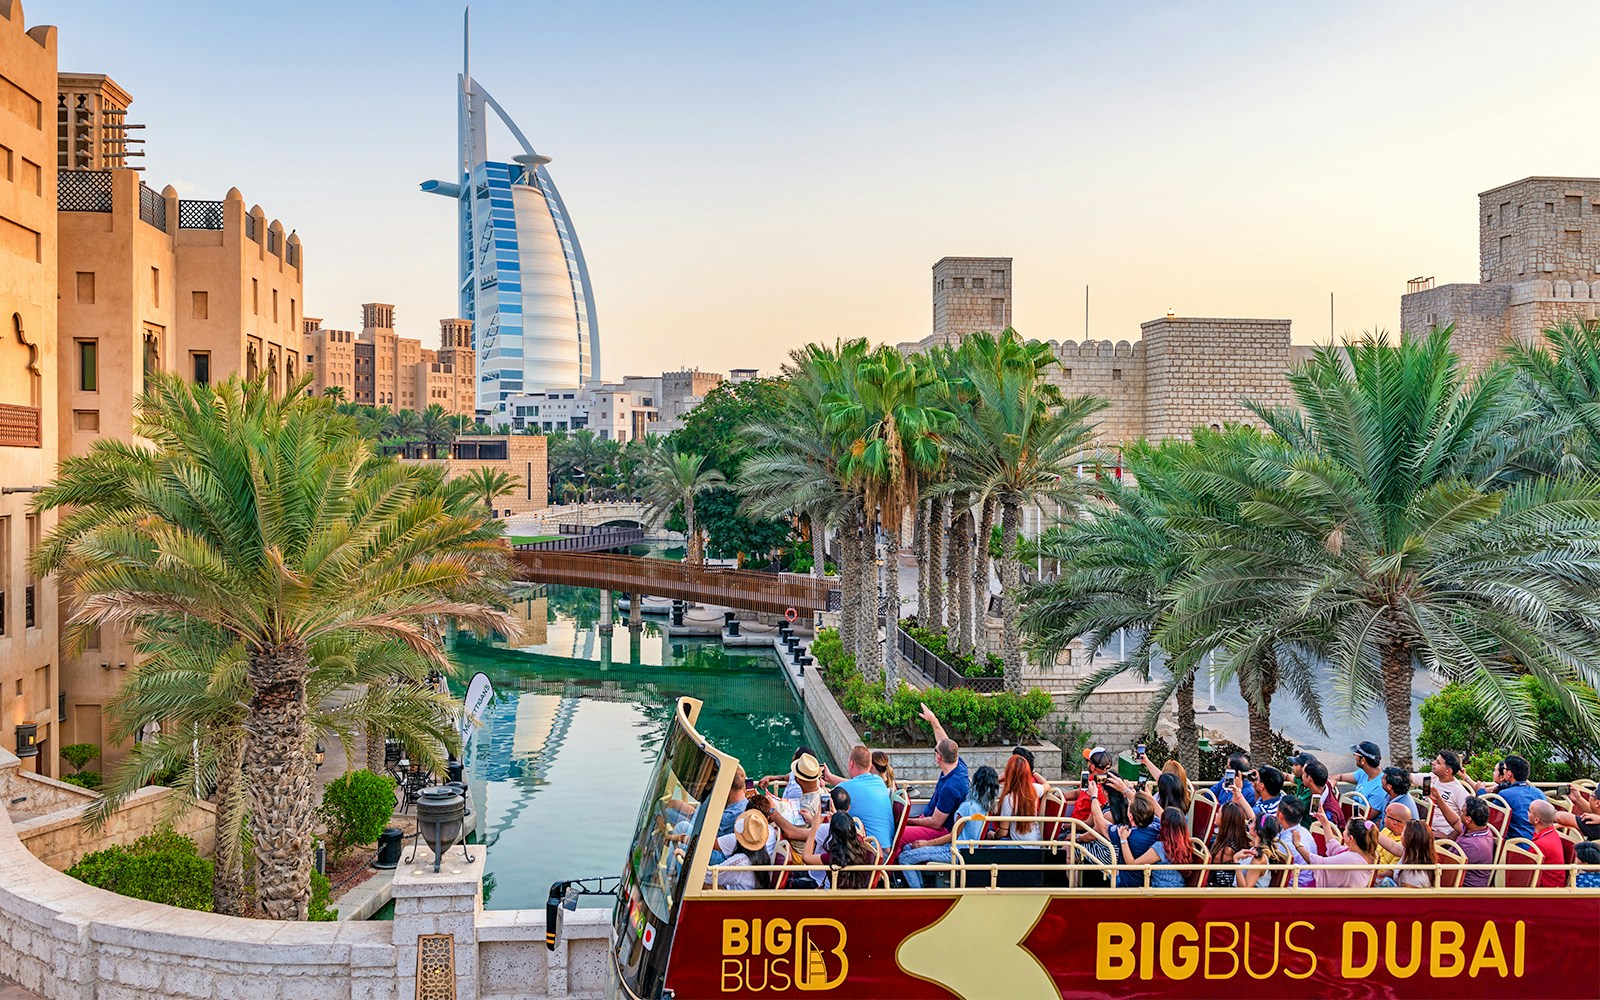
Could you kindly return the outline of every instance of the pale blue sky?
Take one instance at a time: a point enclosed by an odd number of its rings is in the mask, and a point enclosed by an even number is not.
[[[1098,338],[1135,338],[1139,321],[1164,314],[1291,317],[1298,342],[1327,338],[1329,291],[1337,293],[1339,331],[1396,325],[1404,279],[1476,280],[1476,192],[1531,174],[1600,175],[1591,71],[1580,52],[1597,19],[1593,3],[1320,3],[535,3],[481,0],[473,5],[473,70],[547,156],[590,260],[609,378],[680,366],[774,368],[788,348],[809,339],[861,334],[890,342],[923,336],[930,324],[930,264],[943,255],[1014,256],[1016,326],[1031,337],[1083,338],[1083,285],[1093,285],[1091,333]],[[307,249],[307,313],[353,328],[362,300],[395,302],[401,333],[437,342],[437,318],[457,313],[452,207],[416,185],[452,170],[461,7],[445,3],[184,3],[177,0],[25,0],[28,22],[60,25],[62,70],[108,73],[136,97],[129,119],[147,124],[147,180],[196,197],[218,197],[232,185],[301,235]]]

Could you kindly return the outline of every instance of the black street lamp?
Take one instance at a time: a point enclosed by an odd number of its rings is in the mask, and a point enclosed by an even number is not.
[[[463,856],[469,862],[474,861],[462,837],[466,811],[465,796],[454,788],[446,785],[428,787],[421,790],[416,801],[417,837],[425,841],[433,852],[435,860],[434,871],[440,872],[443,854],[457,843],[461,843]],[[406,863],[413,863],[417,854],[414,840],[413,855]]]
[[[21,758],[37,757],[39,753],[37,742],[37,724],[29,722],[16,725],[15,733],[16,757]]]

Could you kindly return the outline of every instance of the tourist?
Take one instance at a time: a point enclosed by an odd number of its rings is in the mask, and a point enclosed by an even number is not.
[[[1289,759],[1288,763],[1295,782],[1287,794],[1299,799],[1306,808],[1304,812],[1309,814],[1312,794],[1304,779],[1304,770],[1307,765],[1319,761],[1315,756],[1307,752],[1302,751]]]
[[[1230,866],[1225,869],[1213,869],[1210,873],[1209,884],[1218,887],[1234,887],[1235,872],[1231,868],[1239,852],[1246,850],[1251,846],[1251,830],[1254,825],[1252,810],[1239,798],[1231,801],[1222,807],[1212,841],[1209,847],[1212,864]]]
[[[1114,759],[1105,747],[1094,747],[1083,750],[1088,779],[1075,800],[1072,816],[1103,836],[1108,836],[1113,824],[1126,824],[1128,820],[1128,797],[1125,793],[1127,785],[1110,772]],[[1113,849],[1097,838],[1087,829],[1075,835],[1085,853],[1099,863],[1108,867],[1113,864]]]
[[[1405,821],[1402,837],[1401,865],[1393,876],[1394,884],[1403,888],[1434,888],[1438,859],[1435,841],[1430,826],[1416,817]]]
[[[1249,831],[1251,846],[1235,855],[1235,860],[1240,870],[1235,875],[1234,884],[1239,887],[1256,888],[1269,888],[1273,883],[1275,878],[1286,879],[1287,875],[1280,875],[1270,866],[1283,866],[1291,863],[1291,857],[1282,839],[1286,832],[1277,814],[1261,817],[1259,833],[1255,824],[1251,824]]]
[[[1240,794],[1253,809],[1255,802],[1255,791],[1247,782],[1247,773],[1250,769],[1249,755],[1239,750],[1228,757],[1227,770],[1232,772],[1231,776],[1226,773],[1213,784],[1211,791],[1219,806],[1225,805],[1236,794]]]
[[[871,764],[872,772],[881,778],[893,797],[899,798],[904,801],[904,795],[897,787],[894,770],[887,752],[882,750],[873,750],[871,756]]]
[[[1600,843],[1586,840],[1575,845],[1575,859],[1579,867],[1576,877],[1576,888],[1600,888]]]
[[[1377,830],[1378,847],[1376,853],[1376,863],[1384,867],[1378,873],[1375,883],[1380,886],[1393,885],[1393,870],[1404,855],[1403,836],[1407,823],[1413,818],[1402,803],[1395,801],[1387,804],[1384,808],[1382,826]]]
[[[851,805],[851,797],[844,785],[833,787],[829,795],[832,812],[836,814],[849,812]]]
[[[960,759],[958,745],[948,737],[938,718],[926,704],[921,705],[921,718],[932,726],[934,738],[934,758],[940,774],[931,797],[920,815],[907,818],[900,840],[900,847],[920,841],[939,837],[951,828],[955,811],[966,798],[970,787],[967,765]]]
[[[1324,817],[1335,829],[1344,825],[1346,818],[1325,766],[1319,761],[1313,760],[1304,767],[1304,781],[1311,795],[1305,825],[1308,829],[1312,822]]]
[[[1036,779],[1027,758],[1014,753],[1007,761],[1000,785],[999,816],[1033,817],[1041,815],[1042,799],[1049,786]],[[1020,841],[1036,841],[1042,838],[1043,823],[1030,820],[1002,821],[997,824],[996,838]]]
[[[858,745],[853,747],[847,760],[848,778],[841,778],[824,768],[823,780],[829,785],[844,789],[849,798],[849,812],[885,851],[891,851],[894,838],[895,821],[889,790],[877,774],[872,771],[870,750],[866,746]]]
[[[1110,824],[1103,831],[1117,852],[1121,864],[1135,864],[1131,859],[1145,858],[1162,836],[1158,816],[1158,806],[1154,798],[1145,792],[1134,792],[1128,799],[1128,824]],[[1117,888],[1140,888],[1145,884],[1142,874],[1123,869],[1117,873]],[[1122,779],[1110,776],[1109,781],[1118,782]],[[1152,862],[1136,862],[1147,865]]]
[[[1285,776],[1280,770],[1270,765],[1265,765],[1258,769],[1253,782],[1256,799],[1255,804],[1255,814],[1258,819],[1275,815],[1284,795]]]
[[[1529,784],[1530,766],[1526,759],[1517,755],[1509,755],[1496,766],[1494,787],[1487,789],[1498,794],[1507,804],[1511,813],[1510,823],[1506,834],[1507,838],[1520,837],[1532,839],[1535,831],[1529,816],[1529,806],[1535,801],[1542,801],[1547,798],[1542,791]]]
[[[821,787],[822,769],[816,757],[807,752],[795,759],[792,765],[794,779],[785,788],[785,800],[795,803],[798,809],[819,813],[821,809]],[[791,788],[797,788],[797,794],[793,795],[789,794]]]
[[[1022,758],[1026,763],[1035,785],[1041,786],[1040,796],[1042,797],[1052,786],[1050,781],[1038,772],[1033,752],[1026,747],[1017,744],[1012,751],[1012,756]]]
[[[1355,790],[1365,798],[1375,814],[1380,813],[1389,801],[1383,787],[1383,772],[1381,766],[1381,749],[1372,741],[1363,741],[1349,748],[1355,756],[1355,771],[1333,775],[1332,780],[1335,787],[1342,782],[1354,782]]]
[[[770,775],[762,777],[757,783],[761,790],[770,792],[772,786],[776,783],[783,782],[783,790],[782,797],[788,799],[797,799],[802,792],[796,781],[796,775],[793,765],[804,756],[810,756],[816,760],[816,755],[809,747],[801,746],[796,749],[792,758],[790,772],[786,775]]]
[[[1420,819],[1420,808],[1414,797],[1410,795],[1411,777],[1405,769],[1395,766],[1389,766],[1382,771],[1382,793],[1386,804],[1399,804],[1406,809],[1411,818]]]
[[[718,847],[726,854],[720,865],[725,867],[769,866],[773,864],[772,851],[776,843],[766,819],[758,809],[750,809],[741,815],[735,825],[734,833],[718,840]],[[774,885],[776,872],[768,871],[724,871],[717,872],[714,888],[733,890],[769,889]]]
[[[1478,796],[1468,796],[1458,816],[1462,831],[1454,841],[1467,860],[1467,869],[1462,881],[1462,886],[1468,888],[1488,887],[1493,873],[1487,866],[1493,863],[1497,847],[1496,836],[1489,826],[1490,814],[1488,803]]]
[[[1103,747],[1093,747],[1083,751],[1089,781],[1082,786],[1074,803],[1072,817],[1089,823],[1093,812],[1106,809],[1109,804],[1109,791],[1104,780],[1109,773],[1113,760],[1109,752]]]
[[[746,806],[748,780],[744,767],[738,766],[735,771],[728,798],[728,804],[723,812],[716,832],[719,837],[731,834],[736,820],[745,810]]]
[[[1000,789],[998,776],[992,767],[983,765],[974,772],[964,799],[954,809],[951,829],[920,840],[914,844],[903,847],[899,855],[899,865],[920,865],[935,862],[950,863],[953,857],[952,850],[962,848],[963,844],[951,846],[953,841],[977,841],[982,839],[985,817],[994,812]],[[922,888],[922,872],[908,868],[901,873],[909,888]]]
[[[1329,844],[1329,853],[1325,855],[1316,852],[1310,834],[1297,827],[1294,833],[1297,849],[1313,868],[1301,874],[1301,885],[1322,888],[1368,888],[1372,883],[1377,844],[1376,829],[1371,822],[1363,819],[1349,819],[1341,832],[1330,823],[1325,812],[1316,817]]]
[[[813,866],[808,881],[814,881],[820,886],[827,886],[827,873],[817,869],[826,869],[832,872],[835,887],[845,889],[863,889],[870,885],[873,874],[869,871],[840,871],[846,868],[871,865],[875,860],[873,849],[862,834],[857,823],[847,810],[841,810],[836,806],[831,822],[814,831],[798,855],[802,863]],[[814,850],[820,842],[821,851]],[[791,875],[791,885],[796,880]]]
[[[1277,814],[1278,826],[1277,840],[1281,848],[1286,855],[1300,863],[1309,863],[1309,859],[1299,849],[1294,838],[1294,832],[1301,829],[1306,815],[1306,805],[1301,800],[1290,795],[1285,795],[1279,806]],[[1266,828],[1265,819],[1261,825],[1264,832]]]
[[[1157,780],[1155,796],[1162,808],[1177,808],[1187,815],[1192,799],[1192,791],[1183,779],[1176,773],[1168,771],[1161,771]]]
[[[1182,812],[1173,807],[1161,811],[1160,820],[1149,828],[1156,830],[1156,835],[1150,846],[1140,853],[1135,853],[1133,836],[1121,840],[1122,861],[1126,865],[1142,868],[1153,868],[1147,884],[1140,873],[1125,872],[1118,877],[1121,886],[1123,875],[1129,876],[1135,886],[1145,885],[1163,888],[1180,888],[1185,886],[1185,872],[1169,866],[1193,864],[1193,853],[1186,819]],[[1149,803],[1150,808],[1154,808],[1154,799],[1146,793],[1140,793],[1136,799],[1133,808],[1139,809],[1139,803]]]
[[[1566,842],[1556,824],[1557,808],[1545,798],[1531,801],[1529,808],[1529,818],[1535,832],[1531,839],[1534,847],[1543,857],[1538,885],[1542,887],[1561,887],[1567,884],[1567,871]]]
[[[1458,817],[1461,808],[1471,792],[1461,778],[1465,771],[1458,754],[1444,749],[1433,758],[1430,771],[1411,775],[1413,784],[1421,785],[1434,806],[1430,824],[1435,837],[1451,838],[1457,831],[1445,814],[1445,806]]]
[[[1584,840],[1600,840],[1600,800],[1578,785],[1569,786],[1571,811],[1562,813],[1558,818],[1558,824],[1577,829]]]

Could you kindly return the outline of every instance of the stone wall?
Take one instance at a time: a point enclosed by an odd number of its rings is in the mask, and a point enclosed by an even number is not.
[[[1444,285],[1404,295],[1401,301],[1401,331],[1422,334],[1433,328],[1455,324],[1451,345],[1473,370],[1483,370],[1497,358],[1508,336],[1508,309],[1511,286],[1457,283]]]
[[[81,804],[15,823],[15,833],[29,852],[54,869],[64,871],[85,855],[117,844],[126,845],[169,822],[175,831],[194,840],[202,855],[209,857],[214,850],[216,826],[215,806],[203,801],[177,815],[169,815],[173,788],[152,786],[140,790],[127,798],[119,809],[98,830],[91,832],[82,822],[87,805]]]
[[[956,343],[967,334],[980,331],[999,332],[1012,323],[1012,258],[989,258],[945,257],[933,265],[933,303],[932,334],[922,345]]]
[[[85,805],[97,798],[96,793],[72,784],[24,770],[15,756],[0,749],[0,792],[6,810],[14,820],[18,821]]]
[[[1244,400],[1271,406],[1288,406],[1294,401],[1284,376],[1291,364],[1290,320],[1176,317],[1171,315],[1141,324],[1146,363],[1144,436],[1153,440],[1190,437],[1193,427],[1237,423],[1261,426],[1261,422],[1242,405]]]
[[[1480,282],[1508,283],[1540,277],[1550,280],[1594,280],[1600,255],[1600,178],[1529,177],[1479,194]]]
[[[1109,448],[1144,436],[1146,393],[1146,358],[1144,342],[1085,341],[1081,343],[1070,341],[1048,342],[1059,363],[1047,369],[1047,380],[1068,396],[1097,395],[1108,401],[1109,406],[1095,417],[1098,425],[1095,437],[1099,445]]]

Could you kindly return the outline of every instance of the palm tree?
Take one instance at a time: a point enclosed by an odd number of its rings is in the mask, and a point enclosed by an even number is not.
[[[1528,345],[1516,340],[1506,347],[1507,358],[1517,375],[1518,390],[1527,398],[1528,419],[1520,426],[1529,432],[1518,436],[1528,445],[1519,452],[1525,463],[1546,474],[1600,474],[1600,321],[1571,321],[1543,331],[1543,343]]]
[[[336,385],[325,388],[324,395],[334,400],[338,403],[343,403],[346,398],[346,392],[343,386]]]
[[[523,483],[519,477],[488,467],[477,467],[458,477],[455,481],[467,494],[486,508],[491,518],[496,516],[495,500],[522,487]]]
[[[1094,435],[1091,417],[1108,405],[1101,397],[1083,396],[1062,400],[1059,393],[1040,381],[1048,354],[1021,342],[1013,330],[992,341],[996,350],[967,367],[974,403],[962,412],[951,442],[955,456],[948,490],[956,484],[998,504],[1001,518],[1002,642],[1007,688],[1022,692],[1022,649],[1018,632],[1021,585],[1017,544],[1023,507],[1053,503],[1071,516],[1086,493],[1076,472]],[[988,535],[980,532],[977,545],[987,548]]]
[[[1257,471],[1264,482],[1240,482],[1251,494],[1242,506],[1244,536],[1297,536],[1299,559],[1236,544],[1213,554],[1197,571],[1196,588],[1241,575],[1273,598],[1249,630],[1256,635],[1309,631],[1326,636],[1342,707],[1353,714],[1381,702],[1388,718],[1389,757],[1407,766],[1412,758],[1411,689],[1417,662],[1471,686],[1490,723],[1513,739],[1528,736],[1533,714],[1508,676],[1513,669],[1533,673],[1591,733],[1600,730],[1600,705],[1594,694],[1600,645],[1588,624],[1599,611],[1600,568],[1592,555],[1600,538],[1600,487],[1592,480],[1542,479],[1500,491],[1505,469],[1504,429],[1518,411],[1510,370],[1497,367],[1469,384],[1450,346],[1448,328],[1390,343],[1381,335],[1337,349],[1323,348],[1288,377],[1300,408],[1255,411],[1291,447]]]
[[[237,637],[244,648],[247,701],[242,775],[248,794],[259,909],[271,919],[305,919],[316,803],[306,700],[314,644],[336,635],[398,640],[442,669],[449,667],[433,624],[441,619],[515,635],[513,619],[490,605],[506,574],[497,526],[438,488],[438,472],[376,459],[370,445],[324,407],[296,395],[275,398],[261,379],[196,386],[166,375],[155,381],[136,408],[136,433],[151,446],[99,440],[87,454],[62,462],[56,479],[36,497],[36,509],[66,508],[59,524],[34,555],[33,572],[58,572],[75,606],[62,638],[73,649],[97,626],[114,626],[139,631],[180,616]]]
[[[726,485],[726,479],[719,470],[704,468],[705,456],[663,448],[653,454],[644,474],[643,495],[651,514],[664,520],[681,506],[685,517],[687,546],[686,561],[695,566],[704,562],[698,522],[695,515],[695,498],[710,489]]]
[[[437,458],[439,446],[449,444],[456,438],[456,432],[452,424],[451,417],[440,404],[434,403],[427,406],[419,418],[418,430],[422,439],[428,446],[430,458]]]
[[[931,366],[907,359],[891,348],[881,348],[860,365],[853,396],[834,390],[823,399],[826,430],[843,443],[838,468],[844,482],[857,485],[865,499],[864,510],[881,525],[888,539],[883,585],[886,596],[884,669],[885,690],[891,694],[897,685],[893,665],[900,612],[899,567],[906,513],[918,507],[919,476],[941,464],[943,453],[941,430],[954,419],[950,412],[934,405],[937,373]]]
[[[1124,460],[1138,485],[1102,474],[1097,485],[1105,503],[1092,517],[1066,519],[1039,539],[1045,557],[1060,561],[1063,570],[1055,582],[1036,586],[1025,598],[1021,625],[1038,655],[1051,660],[1078,638],[1091,656],[1119,633],[1136,640],[1130,654],[1089,674],[1074,692],[1072,708],[1080,708],[1104,683],[1125,672],[1149,679],[1162,660],[1154,636],[1171,610],[1170,587],[1189,569],[1190,553],[1169,526],[1166,506],[1157,486],[1174,478],[1182,451],[1190,446],[1179,441],[1155,445],[1136,444],[1128,448]],[[1178,758],[1191,773],[1197,773],[1199,748],[1194,708],[1195,658],[1168,662],[1169,678],[1149,706],[1145,728],[1150,729],[1168,697],[1176,698]]]
[[[420,439],[423,433],[423,427],[422,420],[415,411],[408,409],[403,409],[389,415],[387,419],[387,430],[389,435],[404,442],[409,442]]]

